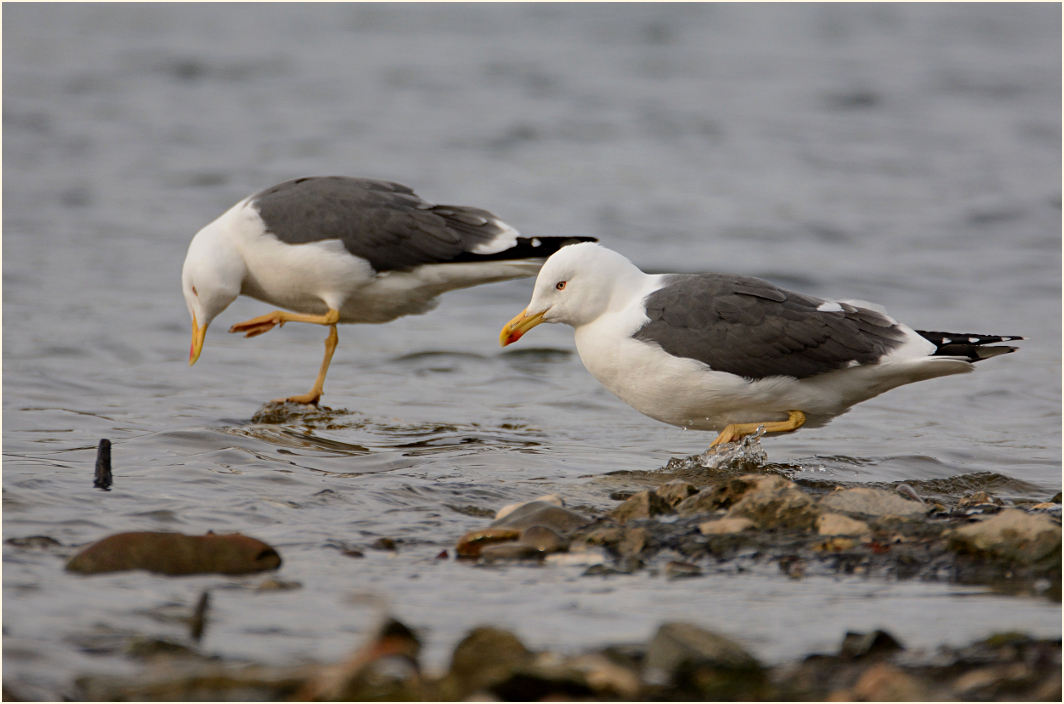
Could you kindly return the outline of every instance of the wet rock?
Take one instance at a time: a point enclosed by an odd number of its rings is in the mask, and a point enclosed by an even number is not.
[[[837,491],[822,498],[819,503],[820,507],[833,512],[852,513],[875,516],[893,515],[902,516],[916,516],[925,514],[928,510],[928,506],[905,499],[896,493],[873,488],[855,488]]]
[[[673,691],[673,695],[666,694],[666,698],[693,698],[705,700],[748,700],[764,698],[768,692],[767,678],[759,662],[739,645],[728,639],[686,623],[667,623],[660,628],[648,647],[643,665],[644,681],[659,686],[664,686]]]
[[[885,631],[877,630],[869,633],[846,632],[838,654],[843,657],[856,658],[872,654],[881,654],[902,650],[903,646],[895,638]]]
[[[1001,506],[1005,503],[997,498],[992,496],[985,491],[979,491],[971,495],[966,496],[960,499],[957,504],[958,508],[968,508],[978,506],[989,505]]]
[[[673,508],[666,500],[662,498],[653,490],[645,490],[634,495],[610,512],[609,517],[623,524],[631,520],[646,519],[659,515],[673,512]]]
[[[676,505],[676,512],[681,516],[687,516],[710,513],[716,510],[719,506],[719,501],[713,488],[707,488],[685,499]]]
[[[567,665],[573,669],[581,673],[588,686],[600,697],[629,701],[635,699],[640,691],[641,685],[637,672],[631,668],[619,664],[600,653],[590,653],[573,658]]]
[[[395,540],[387,537],[381,537],[369,546],[373,549],[384,551],[397,551],[397,544]]]
[[[302,584],[297,581],[284,581],[273,578],[267,578],[259,583],[254,590],[259,592],[274,591],[288,591],[302,589]]]
[[[210,573],[233,574],[244,574],[276,569],[281,565],[281,559],[276,550],[261,541],[240,534],[192,536],[176,533],[152,532],[133,532],[112,535],[88,546],[72,557],[65,566],[68,571],[83,574],[91,574],[141,569],[160,574],[181,575]]]
[[[497,511],[494,516],[495,520],[501,519],[509,515],[515,510],[533,502],[519,502],[506,505]],[[542,496],[532,501],[542,502],[551,504],[560,507],[564,507],[564,503],[560,496],[553,494]]]
[[[590,524],[593,520],[571,510],[543,501],[533,501],[519,507],[507,515],[495,521],[489,525],[489,529],[511,529],[519,531],[537,525],[548,527],[559,533],[569,533],[583,526]]]
[[[489,545],[518,540],[521,536],[521,530],[508,528],[504,529],[493,529],[489,528],[469,532],[460,538],[456,545],[456,556],[461,557],[479,557],[482,549]]]
[[[1018,562],[1029,564],[1054,556],[1059,565],[1061,546],[1061,527],[1047,516],[1039,514],[1030,514],[1018,509],[1006,509],[992,517],[953,530],[949,537],[950,547],[956,550],[990,554]]]
[[[505,630],[487,626],[474,629],[459,642],[455,648],[448,673],[440,683],[439,690],[440,699],[455,701],[465,700],[476,693],[486,692],[493,686],[510,680],[516,670],[531,665],[534,656],[514,634]]]
[[[74,692],[76,701],[277,701],[290,700],[319,669],[315,666],[281,667],[261,667],[257,666],[236,668],[220,663],[192,665],[186,660],[158,662],[141,674],[130,678],[119,678],[112,674],[84,676],[75,681]]]
[[[420,673],[418,658],[421,646],[418,638],[407,626],[394,619],[388,619],[367,642],[346,661],[336,666],[325,668],[303,688],[297,699],[316,701],[421,701],[424,697],[424,685]]]
[[[670,506],[675,507],[681,502],[699,491],[697,487],[690,483],[680,479],[676,479],[661,485],[655,490],[658,496],[665,500]]]
[[[586,566],[602,564],[606,562],[606,555],[600,551],[594,550],[589,550],[580,552],[558,553],[547,556],[546,563],[557,566]]]
[[[593,525],[577,533],[570,545],[570,549],[586,549],[601,546],[616,548],[626,535],[626,529],[610,522]]]
[[[568,543],[563,537],[553,530],[545,526],[535,525],[522,531],[519,541],[522,545],[529,547],[540,553],[549,553],[561,551],[568,547]]]
[[[1052,497],[1049,501],[1051,503],[1060,504],[1062,501],[1062,492],[1058,492],[1057,494]]]
[[[812,528],[820,512],[811,498],[793,483],[781,477],[772,475],[739,477],[718,488],[721,495],[721,507],[731,503],[727,518],[745,517],[755,522],[761,528],[785,528],[808,529]]]
[[[64,546],[58,541],[48,536],[29,536],[21,538],[11,538],[3,542],[5,544],[24,549],[50,549]]]
[[[699,530],[704,535],[718,535],[738,533],[749,530],[753,530],[758,527],[752,520],[742,517],[735,518],[722,518],[714,521],[710,521],[699,524]]]
[[[865,701],[869,702],[886,701],[922,701],[926,699],[924,687],[912,676],[900,669],[888,663],[877,663],[865,671],[850,690],[834,693],[827,700],[832,701]]]
[[[827,513],[818,517],[816,524],[818,534],[824,536],[855,536],[866,535],[871,531],[867,523],[853,519],[841,514]]]
[[[702,570],[696,565],[690,563],[677,561],[672,561],[666,564],[664,572],[667,579],[677,579],[681,578],[701,576]]]
[[[479,555],[481,559],[488,561],[507,560],[514,560],[534,558],[542,558],[545,553],[532,546],[513,541],[494,544],[481,548]]]
[[[649,533],[647,529],[642,527],[626,527],[623,531],[623,536],[617,544],[616,549],[621,556],[632,556],[637,555],[642,552],[648,543],[649,537]]]

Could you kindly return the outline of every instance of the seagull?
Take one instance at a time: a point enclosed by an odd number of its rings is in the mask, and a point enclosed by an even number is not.
[[[1015,351],[1016,347],[987,345],[1023,337],[918,331],[896,321],[877,306],[859,301],[829,301],[783,289],[759,278],[726,274],[646,275],[621,254],[589,242],[562,248],[548,259],[539,273],[529,306],[501,329],[500,342],[504,348],[541,323],[563,323],[574,327],[577,350],[586,369],[613,394],[648,417],[683,428],[720,431],[710,448],[756,433],[761,426],[766,433],[792,432],[805,425],[819,427],[863,401],[903,384],[972,371],[974,362]]]
[[[292,179],[247,197],[197,233],[190,244],[182,272],[182,289],[193,324],[189,366],[200,358],[208,325],[241,294],[282,309],[233,325],[228,332],[254,337],[291,321],[328,326],[324,357],[315,383],[308,393],[275,400],[317,405],[338,339],[337,323],[384,323],[406,315],[426,313],[437,305],[436,296],[450,290],[535,275],[546,258],[566,244],[596,240],[591,237],[524,237],[488,211],[466,206],[435,205],[418,197],[411,189],[398,183],[364,178],[330,176]]]

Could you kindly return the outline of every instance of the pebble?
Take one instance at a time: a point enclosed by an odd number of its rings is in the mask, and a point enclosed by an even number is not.
[[[679,690],[683,699],[692,698],[703,700],[761,700],[768,691],[767,678],[759,662],[738,644],[726,638],[688,623],[674,622],[661,625],[648,647],[643,663],[644,680],[657,686],[670,685]]]
[[[481,548],[479,554],[480,558],[487,561],[504,560],[512,560],[534,558],[542,558],[544,553],[533,546],[523,544],[515,541],[487,545]]]
[[[677,561],[672,561],[666,564],[664,571],[666,578],[671,579],[676,579],[680,578],[701,576],[702,570],[696,565],[689,563]]]
[[[723,487],[722,494],[730,495],[729,500],[734,502],[728,510],[727,518],[745,517],[753,521],[762,529],[775,528],[811,529],[820,512],[811,497],[799,489],[794,483],[775,475],[747,475],[730,481]]]
[[[460,538],[456,545],[456,555],[460,557],[478,557],[482,549],[490,544],[518,540],[521,536],[521,531],[513,529],[495,529],[489,528],[469,532]]]
[[[606,555],[599,551],[587,551],[583,552],[557,553],[546,556],[546,563],[557,566],[586,566],[604,564],[606,561]]]
[[[567,541],[555,531],[545,526],[536,525],[528,528],[521,532],[520,541],[521,544],[541,553],[548,553],[557,552],[563,550],[567,547]]]

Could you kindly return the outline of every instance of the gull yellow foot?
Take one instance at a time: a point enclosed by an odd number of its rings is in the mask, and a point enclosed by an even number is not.
[[[711,445],[710,449],[722,444],[736,441],[757,431],[758,428],[763,426],[766,433],[792,432],[799,428],[805,423],[806,417],[802,411],[788,411],[789,418],[785,421],[757,423],[732,424],[725,427]]]
[[[334,325],[340,320],[338,311],[330,309],[327,313],[319,315],[299,314],[278,310],[234,325],[229,329],[229,333],[245,333],[245,337],[253,337],[267,332],[276,326],[283,326],[287,322],[302,322],[326,325]]]
[[[274,399],[275,403],[291,402],[303,404],[317,405],[320,398],[323,393],[323,384],[338,342],[338,336],[335,323],[333,324],[325,341],[325,354],[316,380],[311,390],[306,394],[294,396],[283,399]]]

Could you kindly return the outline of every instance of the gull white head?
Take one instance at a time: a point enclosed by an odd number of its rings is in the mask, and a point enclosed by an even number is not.
[[[624,305],[637,285],[646,275],[621,254],[592,243],[581,243],[564,247],[549,258],[539,272],[531,301],[525,310],[506,325],[500,334],[500,345],[506,346],[516,341],[530,329],[541,323],[562,323],[578,328],[592,322],[611,309]]]
[[[240,293],[246,269],[242,257],[226,242],[224,216],[200,231],[192,240],[182,269],[182,289],[192,320],[192,339],[189,361],[190,366],[196,362],[201,353],[207,328],[213,319],[232,303]]]

